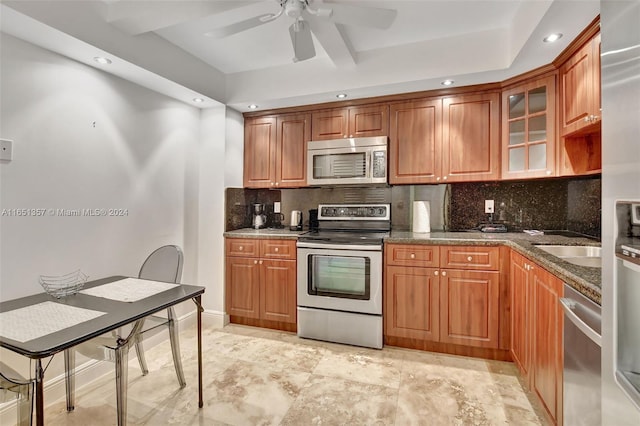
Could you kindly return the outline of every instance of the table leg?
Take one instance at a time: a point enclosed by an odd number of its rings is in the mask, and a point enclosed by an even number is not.
[[[198,404],[201,409],[203,406],[203,396],[202,373],[202,313],[203,309],[201,303],[201,295],[194,297],[194,302],[197,306],[197,335],[198,357],[198,377],[199,397]]]
[[[41,359],[35,359],[35,375],[36,383],[35,387],[36,409],[36,426],[44,426],[44,388],[43,383],[44,371],[42,367],[42,363]]]

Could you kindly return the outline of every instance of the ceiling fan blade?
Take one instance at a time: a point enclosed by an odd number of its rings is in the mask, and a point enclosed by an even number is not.
[[[396,10],[370,7],[355,6],[339,3],[323,3],[323,8],[331,8],[332,12],[329,18],[331,21],[342,24],[362,26],[383,29],[389,28],[395,19],[397,12]]]
[[[303,61],[314,57],[316,54],[311,34],[311,30],[309,24],[302,20],[298,20],[288,28],[291,38],[294,51],[294,62]]]
[[[273,21],[282,14],[280,13],[276,14],[267,14],[251,18],[212,30],[204,34],[206,36],[216,38],[222,38],[247,30],[264,24]]]

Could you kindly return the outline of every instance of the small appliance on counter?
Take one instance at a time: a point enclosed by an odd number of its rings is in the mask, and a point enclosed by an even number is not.
[[[318,215],[318,209],[310,209],[309,212],[309,230],[312,231],[317,231],[319,226]]]
[[[297,210],[293,210],[291,213],[290,230],[295,231],[301,231],[303,228],[303,216],[302,211]]]
[[[280,213],[272,213],[271,216],[272,220],[271,218],[272,227],[276,229],[283,229],[284,227],[284,223],[283,225],[284,219],[284,214]]]
[[[264,204],[256,203],[252,205],[253,214],[252,223],[252,227],[255,229],[261,229],[266,227],[266,216],[264,213]]]

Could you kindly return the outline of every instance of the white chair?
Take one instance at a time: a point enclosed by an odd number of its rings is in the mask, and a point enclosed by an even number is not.
[[[8,366],[0,362],[0,402],[4,403],[14,398],[17,403],[17,426],[29,426],[32,424],[33,402],[34,389],[35,381],[24,379],[20,374],[16,372]]]
[[[74,407],[75,385],[73,370],[75,366],[75,350],[90,358],[115,362],[117,411],[118,425],[122,426],[126,425],[128,356],[129,348],[134,345],[143,376],[147,374],[148,370],[142,344],[144,333],[164,325],[168,326],[174,365],[179,384],[181,388],[186,386],[181,360],[179,344],[179,336],[174,309],[171,307],[167,309],[166,317],[155,315],[136,321],[126,336],[121,335],[121,330],[108,335],[104,335],[65,351],[65,371],[67,411],[72,411]],[[179,283],[182,275],[183,257],[182,251],[177,245],[167,245],[159,248],[150,254],[141,267],[138,278],[175,283]]]

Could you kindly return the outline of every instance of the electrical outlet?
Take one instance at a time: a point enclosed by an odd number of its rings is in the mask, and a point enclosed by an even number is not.
[[[494,200],[485,200],[485,213],[490,214],[494,213]]]
[[[13,157],[12,153],[13,149],[13,142],[12,140],[0,139],[0,160],[12,161]]]
[[[281,213],[281,202],[274,202],[274,213]]]

